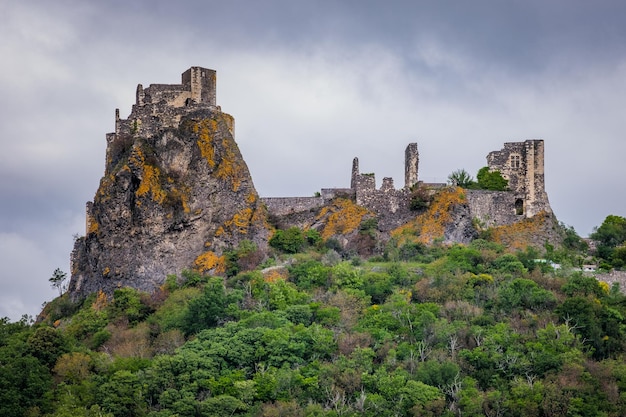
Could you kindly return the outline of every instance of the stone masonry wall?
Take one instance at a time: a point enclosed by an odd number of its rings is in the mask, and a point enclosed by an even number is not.
[[[514,193],[510,192],[479,190],[466,190],[466,196],[470,209],[470,214],[479,224],[481,228],[489,227],[514,223],[523,219],[524,215],[516,214],[516,197]]]
[[[322,207],[325,203],[324,198],[320,196],[321,197],[277,197],[261,198],[261,200],[266,206],[270,214],[278,216],[283,216],[299,212],[310,211]]]

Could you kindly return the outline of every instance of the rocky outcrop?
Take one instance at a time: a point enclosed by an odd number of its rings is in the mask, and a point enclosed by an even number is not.
[[[268,237],[267,213],[258,196],[248,170],[233,136],[233,118],[209,102],[184,100],[182,104],[161,100],[156,103],[146,100],[147,94],[138,94],[138,100],[127,120],[117,120],[116,133],[107,135],[107,160],[105,172],[93,202],[87,204],[87,231],[85,237],[77,239],[72,255],[72,274],[69,291],[75,299],[100,290],[110,294],[117,287],[129,286],[145,291],[152,291],[164,282],[168,274],[178,274],[185,269],[194,269],[201,272],[220,273],[224,267],[223,251],[238,245],[244,239],[252,240],[261,248],[265,248]],[[160,113],[167,114],[167,120],[159,120]],[[167,93],[174,96],[177,90],[168,89]],[[184,92],[188,86],[182,84],[179,89]]]
[[[405,152],[405,187],[395,190],[392,178],[385,178],[378,190],[374,175],[360,173],[357,157],[353,162],[350,188],[322,189],[317,197],[259,199],[246,165],[234,139],[234,119],[216,105],[216,71],[194,66],[183,73],[181,84],[137,86],[136,101],[128,118],[122,120],[116,110],[115,132],[108,134],[105,172],[93,201],[87,204],[87,235],[76,240],[72,256],[72,272],[69,293],[74,300],[101,290],[110,295],[116,288],[127,286],[150,292],[159,287],[170,274],[178,274],[186,269],[194,269],[202,273],[219,274],[226,270],[225,252],[246,240],[254,242],[261,253],[266,250],[271,227],[268,222],[279,228],[297,227],[317,230],[323,240],[347,254],[371,255],[380,253],[391,238],[397,244],[467,243],[476,238],[479,230],[491,230],[493,239],[513,248],[558,242],[558,225],[550,210],[543,184],[543,140],[507,143],[502,151],[489,153],[489,168],[502,170],[513,186],[511,191],[501,192],[469,190],[437,184],[424,184],[418,181],[418,144],[409,144]]]

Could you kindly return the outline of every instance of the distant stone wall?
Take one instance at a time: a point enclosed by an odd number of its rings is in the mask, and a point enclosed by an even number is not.
[[[489,153],[487,160],[490,169],[500,171],[509,182],[509,191],[465,190],[471,219],[484,228],[514,224],[526,218],[530,218],[542,212],[552,213],[544,185],[544,148],[543,140],[527,140],[523,142],[507,142],[501,150]],[[359,160],[355,157],[352,164],[350,187],[345,189],[334,188],[322,189],[321,197],[279,198],[264,198],[270,214],[281,216],[302,213],[321,207],[337,197],[350,198],[358,205],[366,208],[375,214],[378,220],[380,231],[388,231],[405,223],[417,215],[410,207],[411,201],[411,188],[418,183],[418,173],[419,155],[417,143],[410,143],[405,150],[405,184],[403,188],[396,189],[392,178],[383,178],[381,188],[376,188],[376,174],[359,172]],[[434,192],[447,184],[422,184]]]
[[[524,214],[517,214],[516,207],[516,202],[520,199],[512,192],[477,190],[465,190],[466,196],[470,209],[470,214],[473,219],[477,220],[482,227],[488,227],[511,224],[524,219]]]
[[[279,216],[289,215],[295,213],[314,210],[323,206],[325,201],[323,197],[277,197],[261,198],[261,202],[266,205],[269,214]]]

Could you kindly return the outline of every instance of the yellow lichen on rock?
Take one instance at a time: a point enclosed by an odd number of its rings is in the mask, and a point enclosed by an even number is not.
[[[546,241],[536,241],[538,236],[546,236],[545,231],[552,226],[549,221],[551,217],[547,212],[542,212],[532,217],[524,219],[513,224],[494,227],[489,231],[492,240],[496,242],[504,245],[511,250],[523,250],[529,246],[542,246]]]
[[[370,212],[365,208],[357,205],[351,200],[339,198],[333,201],[331,205],[324,207],[317,216],[317,220],[321,220],[325,222],[321,235],[322,239],[327,239],[336,234],[347,234],[357,229],[365,215]]]
[[[197,144],[202,156],[207,162],[210,168],[214,168],[216,164],[215,159],[215,151],[213,141],[213,134],[217,131],[218,125],[217,121],[213,119],[204,119],[199,122],[193,124],[192,129],[198,135]]]
[[[195,259],[194,264],[199,272],[208,272],[212,271],[219,274],[225,271],[225,256],[217,256],[214,252],[210,251],[206,251],[201,254]]]
[[[225,231],[229,231],[232,235],[235,231],[241,234],[247,234],[249,228],[253,217],[253,208],[247,207],[235,213],[231,219],[226,221],[222,226],[220,226],[216,232],[216,236],[222,235]]]
[[[99,230],[99,224],[96,219],[93,216],[89,215],[87,221],[88,227],[87,234],[97,234]]]
[[[452,211],[456,205],[463,204],[465,200],[465,195],[462,188],[458,187],[448,187],[437,193],[433,201],[426,212],[418,216],[413,220],[398,228],[394,229],[391,233],[392,237],[398,239],[398,244],[403,244],[409,242],[418,242],[426,244],[430,244],[436,239],[443,237],[447,225],[453,220]]]
[[[243,173],[246,171],[245,163],[238,155],[239,152],[236,144],[230,135],[218,135],[220,127],[220,122],[224,123],[228,126],[230,122],[221,115],[216,115],[215,118],[201,120],[192,124],[192,130],[198,136],[197,141],[198,147],[202,156],[207,162],[210,168],[216,168],[215,174],[217,178],[231,182],[233,192],[237,191],[240,187],[244,177]],[[221,142],[217,142],[221,136]]]
[[[245,167],[241,158],[237,156],[237,152],[236,145],[233,139],[226,136],[222,141],[223,154],[221,160],[217,169],[216,176],[221,179],[230,181],[232,185],[232,190],[236,192],[239,188],[241,184]]]
[[[136,191],[136,196],[141,197],[148,194],[151,196],[152,200],[160,204],[162,204],[166,197],[166,193],[161,186],[161,174],[158,167],[150,165],[145,162],[145,158],[140,148],[136,147],[130,158],[130,162],[136,166],[140,167],[142,171],[142,176],[140,184]]]

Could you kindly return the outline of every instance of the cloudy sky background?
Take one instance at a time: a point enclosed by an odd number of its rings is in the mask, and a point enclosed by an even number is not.
[[[617,0],[405,1],[143,1],[0,0],[0,315],[16,320],[23,314],[37,315],[43,302],[56,296],[47,281],[56,267],[68,272],[73,235],[85,233],[85,202],[92,199],[104,170],[105,134],[114,130],[114,110],[119,107],[123,119],[129,115],[137,83],[180,84],[180,74],[191,66],[205,66],[218,72],[217,103],[236,118],[236,138],[261,196],[308,196],[323,187],[348,187],[352,157],[359,156],[362,172],[376,172],[378,184],[386,176],[394,177],[397,188],[403,185],[403,152],[408,142],[419,142],[421,180],[444,182],[451,172],[462,167],[473,174],[486,163],[486,155],[508,141],[544,138],[547,193],[557,218],[586,237],[609,214],[626,215],[625,115],[626,87],[626,3]]]

